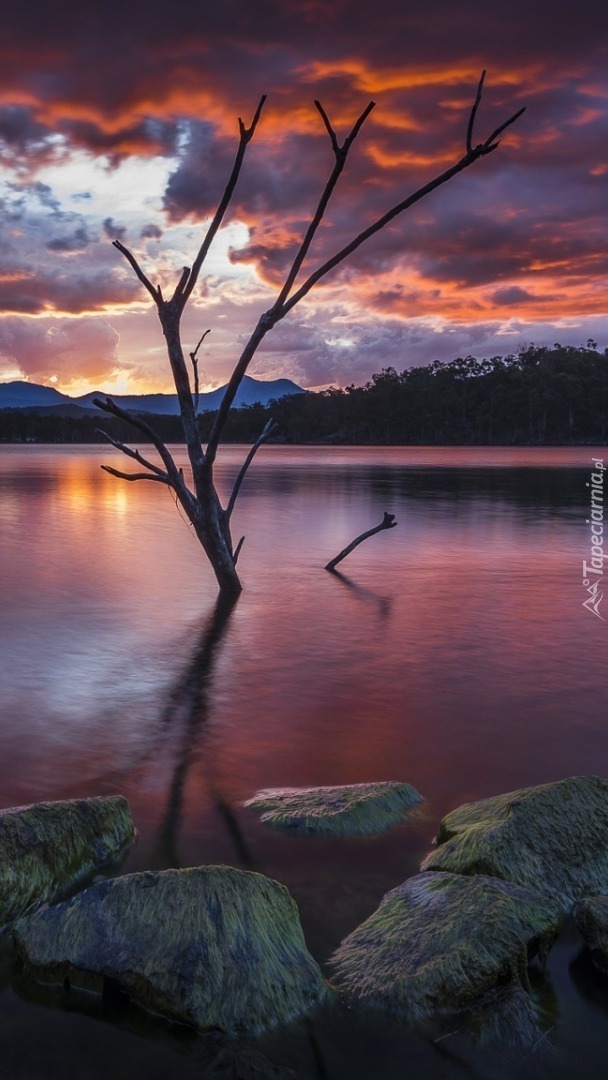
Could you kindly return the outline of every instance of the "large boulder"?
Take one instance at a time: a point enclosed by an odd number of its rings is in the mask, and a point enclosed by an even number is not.
[[[317,964],[306,949],[296,904],[284,886],[262,875],[221,866],[139,873],[97,883],[66,902],[18,921],[12,929],[17,951],[44,981],[65,981],[100,991],[106,979],[128,993],[134,1001],[169,1018],[190,1024],[201,1031],[219,1029],[231,1035],[259,1032],[302,1015],[325,996],[327,988]]]
[[[582,935],[589,950],[593,963],[603,974],[608,975],[608,896],[599,895],[586,897],[580,900],[573,906],[572,913],[576,924]]]
[[[459,807],[442,820],[437,838],[437,847],[424,861],[421,868],[426,871],[446,871],[455,873],[491,875],[538,891],[558,901],[564,912],[569,911],[573,902],[586,894],[608,892],[608,781],[592,776],[583,776],[523,789]]]
[[[58,896],[64,895],[100,867],[117,859],[134,837],[134,825],[127,800],[120,795],[67,801],[43,803],[0,810],[0,926],[9,923],[34,905],[51,902]]]
[[[268,789],[257,793],[243,804],[261,813],[261,821],[280,829],[312,834],[342,836],[372,835],[383,831],[407,819],[415,806],[422,801],[422,797],[410,784],[397,782],[377,782],[331,787]]]
[[[420,1021],[467,1009],[498,988],[527,986],[527,960],[536,950],[545,955],[559,930],[560,914],[558,905],[526,889],[493,878],[443,873],[421,873],[386,894],[375,913],[343,941],[332,960],[336,973],[336,986],[363,1003]]]

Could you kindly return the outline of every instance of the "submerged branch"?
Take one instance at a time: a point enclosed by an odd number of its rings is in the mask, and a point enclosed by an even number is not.
[[[333,559],[324,568],[329,571],[334,571],[336,565],[349,555],[352,551],[364,541],[370,537],[382,531],[396,527],[397,523],[393,514],[385,512],[382,522],[377,526],[363,533],[356,538]]]

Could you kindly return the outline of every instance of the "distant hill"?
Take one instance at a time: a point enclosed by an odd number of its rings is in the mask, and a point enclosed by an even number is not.
[[[0,385],[0,408],[27,408],[31,407],[61,405],[68,403],[74,403],[70,398],[51,387],[43,386],[23,381],[14,381]]]
[[[51,388],[23,381],[0,384],[0,408],[29,408],[44,407],[48,413],[56,407],[57,411],[65,414],[65,406],[76,406],[100,414],[92,403],[94,398],[109,396],[101,392],[92,392],[74,399]],[[257,404],[267,405],[271,400],[290,395],[306,393],[301,387],[287,379],[265,381],[245,376],[236,395],[234,407]],[[124,409],[160,415],[177,415],[179,411],[177,395],[168,394],[146,395],[109,395],[115,403]],[[225,385],[217,390],[200,394],[199,413],[213,411],[218,408],[226,388]]]

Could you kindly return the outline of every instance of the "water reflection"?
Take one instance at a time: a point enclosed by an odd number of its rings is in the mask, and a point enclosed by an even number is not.
[[[100,471],[108,449],[0,448],[0,719],[3,751],[0,772],[3,804],[118,792],[128,796],[141,835],[127,869],[223,862],[256,868],[286,883],[299,905],[309,947],[322,964],[344,936],[375,909],[384,893],[417,871],[442,814],[462,802],[577,773],[606,772],[608,691],[602,658],[604,625],[581,607],[580,568],[586,549],[585,504],[591,450],[432,448],[375,450],[265,447],[252,466],[235,513],[235,533],[248,535],[240,561],[246,590],[230,612],[215,604],[215,587],[195,540],[160,485],[123,485]],[[422,820],[366,842],[285,836],[266,828],[239,804],[263,787],[335,785],[379,780],[410,781],[426,798]],[[314,1027],[331,1076],[458,1075],[460,1067],[384,1021],[334,1015]],[[558,1029],[572,1068],[591,1040],[596,1063],[608,1052],[608,1038],[581,980],[569,977],[567,962],[557,950]],[[39,1053],[53,1061],[44,1078],[73,1072],[75,1038],[99,1046],[111,1038],[61,1024],[62,1049],[51,1017]],[[5,988],[0,1011],[0,1035],[16,1062],[34,1015]],[[346,573],[326,574],[322,566],[347,543],[379,520],[385,508],[396,514],[399,527],[368,540],[349,556]],[[292,1033],[276,1059],[304,1063],[304,1075],[315,1075],[308,1038]],[[243,452],[225,451],[217,480],[229,492]],[[475,1053],[464,1056],[478,1074],[496,1075]]]
[[[389,620],[391,613],[392,601],[391,597],[378,594],[372,590],[358,584],[342,572],[335,569],[332,572],[333,577],[362,601],[377,611],[379,624],[384,624]]]
[[[189,771],[196,757],[203,759],[209,794],[216,811],[224,822],[227,833],[234,846],[234,862],[246,869],[255,869],[253,859],[233,808],[222,793],[220,784],[214,774],[213,757],[213,743],[208,730],[208,722],[212,700],[211,695],[216,657],[228,629],[230,618],[239,599],[220,596],[190,658],[170,689],[161,712],[162,727],[170,728],[177,747],[167,802],[152,852],[152,865],[177,868],[181,866],[177,841],[183,811],[184,791]]]

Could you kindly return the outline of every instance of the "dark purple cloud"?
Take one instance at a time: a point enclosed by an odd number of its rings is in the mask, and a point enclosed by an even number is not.
[[[236,150],[238,114],[248,121],[262,92],[270,95],[256,138],[250,146],[231,212],[250,227],[249,244],[231,253],[234,264],[253,266],[271,295],[283,279],[332,164],[331,148],[311,101],[320,96],[342,138],[370,97],[378,104],[357,141],[306,265],[312,270],[382,212],[457,159],[463,150],[467,118],[479,70],[488,67],[486,89],[476,125],[479,138],[524,103],[528,110],[495,153],[433,195],[362,248],[315,295],[320,303],[358,305],[361,316],[356,365],[381,366],[383,356],[420,344],[430,332],[404,320],[435,318],[459,322],[454,345],[475,336],[474,323],[488,328],[477,341],[491,339],[499,320],[520,316],[546,326],[565,317],[597,317],[606,311],[608,186],[607,109],[608,13],[599,0],[545,4],[521,0],[498,6],[476,1],[430,0],[425,6],[382,0],[372,8],[361,0],[260,0],[255,4],[234,0],[203,6],[177,0],[169,8],[133,0],[116,14],[102,3],[49,5],[37,0],[9,10],[0,47],[0,158],[24,189],[9,191],[0,259],[0,303],[4,310],[38,314],[50,306],[66,312],[91,311],[141,298],[138,287],[107,253],[106,238],[162,239],[158,256],[169,260],[172,226],[202,221],[217,205]],[[69,210],[38,172],[51,164],[68,166],[84,152],[115,171],[124,160],[164,158],[171,163],[165,191],[159,191],[168,227],[151,213],[132,226],[119,204],[105,220],[91,220],[84,185],[79,179]],[[306,379],[325,383],[320,371],[343,371],[351,350],[305,315],[293,340],[286,337],[264,355],[289,364],[289,349],[307,359]],[[365,318],[385,320],[386,336],[377,322],[368,340],[364,332]],[[202,284],[199,299],[215,291]]]

